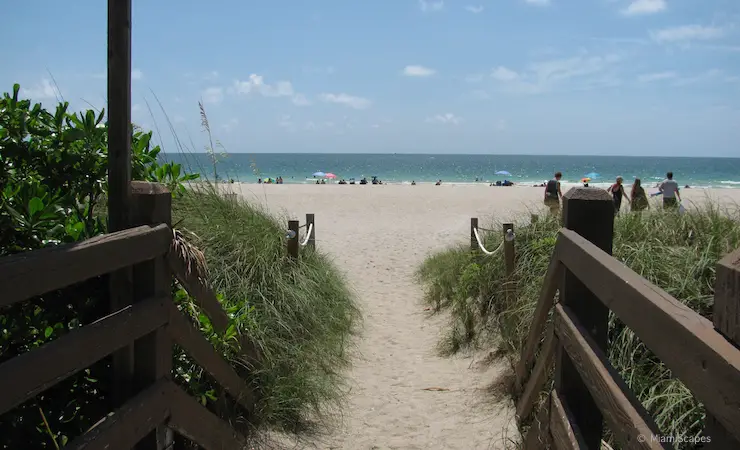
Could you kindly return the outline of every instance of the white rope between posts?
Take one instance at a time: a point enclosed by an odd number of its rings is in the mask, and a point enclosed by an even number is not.
[[[312,223],[308,225],[308,227],[304,241],[300,242],[300,246],[304,246],[307,245],[307,244],[310,239],[313,227],[313,223]]]
[[[492,251],[488,251],[483,245],[482,240],[479,234],[478,229],[477,227],[472,229],[476,238],[477,243],[480,249],[486,256],[490,256],[496,254],[502,248],[503,248],[504,241],[502,241],[500,245],[494,250]]]

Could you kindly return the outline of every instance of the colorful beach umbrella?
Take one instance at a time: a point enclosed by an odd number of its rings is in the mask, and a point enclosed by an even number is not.
[[[588,177],[585,177],[581,179],[581,182],[586,183],[587,183],[592,179]]]
[[[324,177],[326,174],[323,172],[319,171],[312,174],[314,175],[312,176],[317,177]]]
[[[495,175],[500,175],[511,176],[511,173],[507,171],[503,170],[499,171],[497,171],[496,170]]]
[[[332,173],[326,173],[324,176],[324,177],[330,179],[334,179],[338,176]]]

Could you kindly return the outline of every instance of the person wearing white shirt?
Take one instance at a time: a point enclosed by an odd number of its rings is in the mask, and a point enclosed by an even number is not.
[[[662,194],[663,198],[663,204],[664,208],[676,208],[681,200],[678,183],[673,179],[673,172],[668,172],[665,179],[659,186],[659,190]]]

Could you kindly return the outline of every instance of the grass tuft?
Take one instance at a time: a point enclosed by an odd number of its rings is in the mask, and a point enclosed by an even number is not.
[[[249,336],[260,354],[260,361],[254,369],[250,380],[260,392],[255,416],[263,423],[282,430],[297,431],[309,424],[331,418],[331,413],[344,398],[346,387],[343,371],[349,364],[351,336],[360,318],[353,294],[338,270],[327,257],[319,252],[304,248],[298,260],[287,258],[285,236],[286,230],[285,221],[274,217],[260,207],[241,200],[228,199],[211,184],[194,184],[187,194],[173,200],[173,220],[188,236],[194,247],[201,249],[207,265],[209,282],[222,299],[222,304],[232,317],[233,323],[241,334]],[[198,261],[198,253],[190,250],[190,261]],[[231,361],[237,366],[244,361]]]
[[[450,310],[451,322],[441,343],[442,350],[449,354],[472,347],[493,347],[507,357],[513,366],[517,362],[529,329],[538,297],[556,240],[559,223],[556,218],[546,217],[535,223],[518,226],[516,237],[516,265],[515,278],[517,297],[508,301],[503,294],[505,275],[502,255],[487,257],[472,252],[462,245],[434,254],[423,263],[417,274],[425,289],[425,301],[436,310]],[[737,210],[727,211],[709,203],[684,214],[661,212],[622,215],[616,219],[613,252],[614,256],[636,272],[700,314],[711,320],[716,263],[723,256],[740,246],[740,227]],[[705,416],[703,407],[683,384],[672,376],[670,370],[628,329],[612,314],[610,318],[609,345],[609,359],[657,422],[665,435],[693,436],[701,433]],[[486,248],[497,248],[503,238],[502,233],[482,232]],[[495,224],[489,229],[500,229],[500,225]]]

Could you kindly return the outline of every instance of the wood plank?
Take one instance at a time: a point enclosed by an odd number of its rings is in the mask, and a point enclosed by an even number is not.
[[[307,230],[310,230],[310,232],[306,246],[315,249],[316,237],[315,219],[315,215],[311,213],[306,213],[306,224]]]
[[[478,218],[471,218],[470,221],[470,250],[474,252],[478,251],[478,245],[476,236],[474,230],[478,228]]]
[[[550,431],[550,420],[549,416],[550,412],[550,398],[548,395],[548,398],[540,407],[524,439],[523,450],[539,450],[551,448],[552,443],[552,439]]]
[[[10,305],[49,292],[156,257],[168,251],[172,237],[171,232],[165,224],[156,227],[142,226],[95,237],[81,242],[69,244],[7,256],[0,259],[0,290],[3,294],[0,298],[0,307]]]
[[[81,328],[71,331],[67,334],[38,348],[11,359],[0,366],[0,385],[4,391],[0,399],[0,415],[42,392],[126,345],[133,340],[152,332],[168,322],[168,304],[165,300],[154,298],[126,308]]]
[[[572,414],[562,402],[557,392],[553,390],[550,395],[550,430],[554,448],[560,450],[578,450],[587,448],[579,431],[573,421]]]
[[[298,258],[300,248],[299,235],[299,231],[300,227],[299,225],[299,221],[295,220],[288,220],[288,230],[293,231],[294,237],[287,240],[287,252],[290,257],[294,258]]]
[[[659,449],[672,448],[650,439],[643,439],[639,437],[660,436],[660,431],[650,416],[596,344],[569,307],[559,304],[555,308],[555,331],[561,343],[573,362],[579,374],[615,437],[624,448],[637,449]]]
[[[65,446],[64,449],[83,450],[130,450],[137,443],[160,424],[166,422],[170,415],[170,404],[173,390],[177,387],[171,382],[163,378],[128,401],[115,412],[103,419],[82,435]]]
[[[172,396],[170,427],[182,435],[209,450],[231,450],[247,448],[247,442],[245,438],[237,433],[230,425],[220,419],[176,386]]]
[[[198,278],[196,274],[187,270],[186,262],[175,251],[170,251],[167,256],[167,260],[170,268],[179,282],[188,293],[195,300],[198,305],[209,318],[217,332],[224,333],[229,325],[229,319],[217,298],[215,293],[202,279]]]
[[[557,338],[554,332],[554,324],[551,324],[546,332],[546,337],[536,364],[534,368],[524,391],[517,403],[516,410],[520,421],[526,419],[530,414],[535,403],[547,381],[549,372],[554,360],[555,351],[557,344]]]
[[[670,368],[674,376],[678,377],[736,439],[740,439],[740,383],[740,351],[715,330],[711,322],[697,313],[576,234],[562,229],[560,239],[567,250],[561,257],[562,262],[581,279],[644,343],[648,348]]]
[[[557,243],[552,254],[546,275],[544,279],[526,342],[522,349],[521,357],[516,367],[515,392],[520,393],[529,376],[529,372],[534,362],[536,348],[540,341],[543,330],[553,304],[555,294],[558,289],[558,281],[562,278],[563,268],[559,260],[559,248]]]
[[[254,408],[254,395],[252,390],[223,357],[215,351],[212,345],[188,320],[177,308],[173,303],[170,307],[170,322],[168,329],[175,342],[181,347],[205,370],[243,407],[251,414]]]

